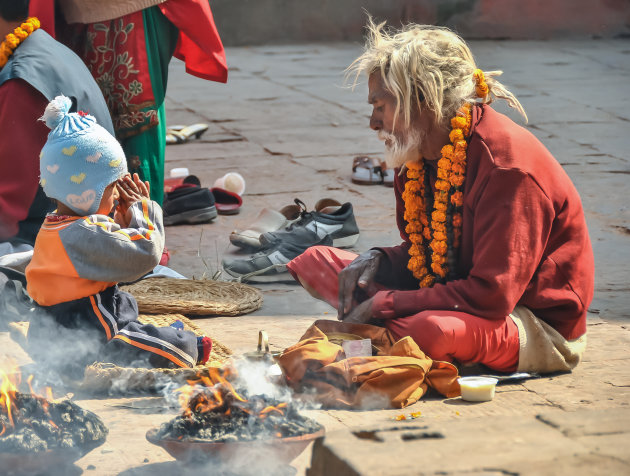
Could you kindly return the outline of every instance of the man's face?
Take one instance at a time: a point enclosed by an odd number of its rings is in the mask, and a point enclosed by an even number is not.
[[[388,167],[392,168],[399,167],[408,161],[420,159],[420,148],[424,134],[422,129],[416,126],[413,114],[410,128],[405,128],[403,114],[399,114],[395,122],[394,119],[396,104],[395,98],[385,87],[379,71],[370,75],[368,82],[369,93],[367,102],[372,105],[373,109],[370,121],[370,128],[378,132],[379,139],[385,141],[385,160]]]

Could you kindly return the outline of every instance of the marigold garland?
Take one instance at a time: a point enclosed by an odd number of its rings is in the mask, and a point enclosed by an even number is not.
[[[4,40],[0,45],[0,69],[4,67],[16,48],[32,33],[40,27],[40,21],[35,17],[30,17],[12,32],[6,35]]]
[[[410,257],[408,267],[419,281],[420,287],[431,287],[437,282],[444,282],[449,272],[449,257],[459,247],[462,227],[461,212],[463,204],[463,194],[462,189],[465,177],[467,144],[465,138],[470,131],[471,117],[471,104],[466,103],[451,120],[452,129],[449,135],[451,143],[443,147],[441,152],[442,156],[438,161],[438,168],[433,197],[433,210],[428,219],[426,206],[430,187],[428,175],[425,171],[424,159],[406,163],[408,180],[401,196],[405,203],[404,218],[407,222],[406,230],[411,244],[409,251]]]
[[[477,97],[481,98],[485,98],[488,94],[489,90],[487,85],[485,81],[485,75],[481,69],[475,69],[473,73],[474,78],[476,83],[476,93]]]

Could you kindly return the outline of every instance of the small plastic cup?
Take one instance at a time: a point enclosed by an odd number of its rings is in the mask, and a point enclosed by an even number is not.
[[[230,191],[239,195],[243,195],[245,188],[245,180],[239,173],[235,172],[227,172],[224,176],[217,179],[214,184],[214,188],[221,188]]]
[[[479,402],[490,401],[494,398],[496,385],[498,381],[496,378],[471,376],[473,377],[462,377],[458,378],[458,382],[460,385],[462,399],[471,402]]]

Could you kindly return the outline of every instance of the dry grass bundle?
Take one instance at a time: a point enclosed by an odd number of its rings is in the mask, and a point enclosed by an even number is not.
[[[196,280],[169,278],[149,278],[130,285],[121,287],[121,289],[133,295],[138,303],[140,312],[149,314],[178,313],[189,315],[213,315],[232,316],[244,314],[257,310],[262,304],[263,298],[261,292],[255,288],[241,283],[210,280]]]

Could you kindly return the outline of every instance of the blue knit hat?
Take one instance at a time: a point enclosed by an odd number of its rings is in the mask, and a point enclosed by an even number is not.
[[[40,182],[46,195],[61,202],[80,215],[94,214],[98,210],[105,188],[127,173],[126,159],[121,145],[107,130],[97,124],[94,117],[81,113],[68,113],[72,103],[68,97],[58,96],[47,105],[42,119],[51,130],[40,155]]]

